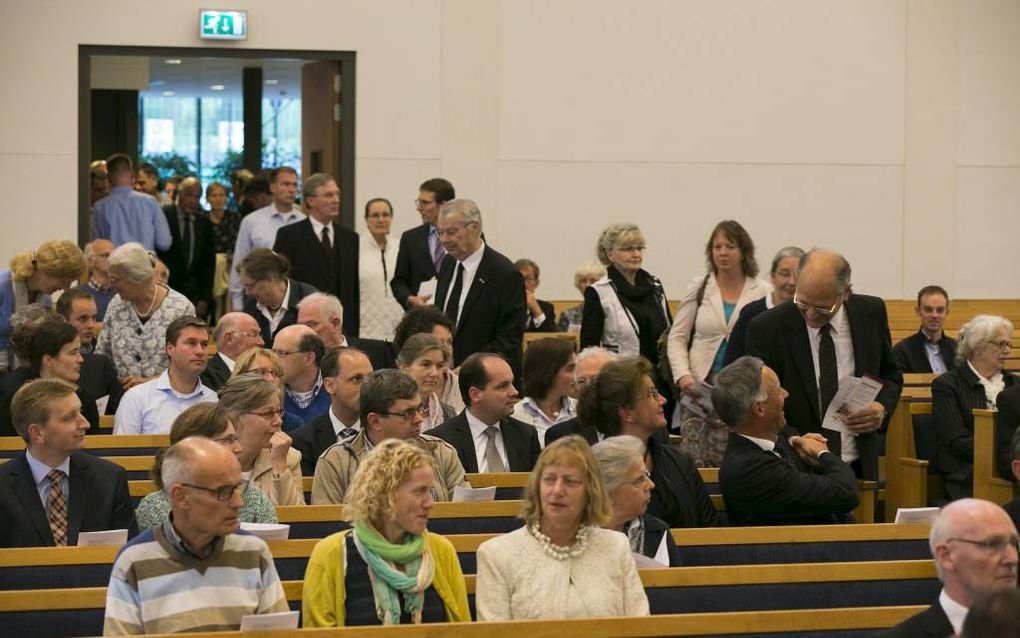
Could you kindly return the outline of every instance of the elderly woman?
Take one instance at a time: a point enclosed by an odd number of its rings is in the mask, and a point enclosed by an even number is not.
[[[410,336],[420,333],[429,333],[438,338],[448,350],[452,351],[453,325],[448,316],[440,309],[432,305],[412,306],[404,315],[395,330],[392,341],[394,351],[399,352],[405,342]],[[442,402],[453,407],[457,414],[465,408],[460,392],[458,376],[447,364],[444,368],[437,394]]]
[[[704,484],[690,456],[670,444],[662,442],[660,435],[666,424],[663,408],[665,401],[654,386],[651,365],[640,357],[630,357],[606,363],[596,378],[590,382],[581,397],[578,408],[581,423],[594,425],[607,437],[629,435],[639,438],[646,446],[645,461],[654,482],[648,512],[668,523],[670,527],[706,527],[719,525],[715,510]]]
[[[664,521],[646,513],[654,484],[644,463],[645,447],[641,440],[632,436],[615,436],[607,439],[593,446],[592,451],[602,470],[612,509],[611,517],[605,528],[621,532],[628,537],[632,551],[639,565],[655,567],[676,567],[682,564],[679,553],[668,526]]]
[[[584,293],[584,308],[580,337],[580,348],[599,345],[622,356],[642,355],[654,364],[658,361],[658,338],[671,323],[672,319],[661,281],[641,268],[646,246],[644,236],[635,224],[614,224],[605,229],[600,236],[596,248],[599,261],[608,267],[606,276],[593,283]]]
[[[1005,388],[1013,386],[1017,381],[1013,374],[1003,371],[1005,360],[1010,355],[1013,323],[1001,316],[977,315],[961,327],[958,333],[957,366],[932,381],[932,410],[934,422],[934,465],[937,472],[944,476],[947,495],[952,500],[972,496],[974,442],[972,409],[995,409],[997,396]]]
[[[546,338],[531,343],[524,355],[522,369],[524,398],[516,404],[512,417],[536,427],[539,440],[544,445],[546,431],[554,425],[575,417],[577,401],[569,395],[575,380],[576,357],[573,342],[555,338]]]
[[[743,307],[769,293],[768,285],[756,279],[758,271],[753,242],[744,228],[737,221],[727,220],[716,224],[704,249],[708,273],[693,279],[682,299],[680,309],[668,335],[667,350],[672,379],[680,393],[695,398],[701,398],[700,382],[711,384],[713,377],[723,366],[729,335]],[[722,462],[729,430],[712,414],[697,413],[678,402],[673,424],[683,438],[683,449],[691,454],[700,465],[717,466]]]
[[[583,300],[587,288],[597,281],[606,276],[606,267],[599,263],[594,261],[583,262],[574,272],[574,285],[581,295]],[[584,305],[583,301],[578,305],[567,309],[561,313],[558,323],[559,332],[579,333],[581,329]]]
[[[0,372],[15,368],[15,354],[10,342],[11,325],[10,316],[18,309],[32,303],[39,302],[49,306],[51,302],[50,295],[58,290],[65,289],[84,275],[86,267],[84,253],[73,243],[66,240],[46,241],[35,251],[17,253],[10,261],[10,269],[0,271]]]
[[[266,248],[256,248],[251,251],[236,265],[244,290],[245,297],[243,311],[255,318],[261,330],[264,344],[272,344],[276,333],[281,329],[297,322],[297,305],[300,300],[317,291],[314,287],[289,277],[290,265],[286,257]]]
[[[436,393],[443,375],[443,371],[449,361],[449,351],[437,337],[427,333],[419,333],[412,336],[405,341],[398,355],[397,359],[400,371],[406,373],[417,383],[421,402],[419,411],[423,419],[420,426],[421,432],[425,432],[437,426],[456,415],[455,410],[450,406],[441,402]]]
[[[221,390],[219,405],[232,415],[241,449],[238,455],[243,477],[253,487],[260,488],[274,505],[305,505],[300,464],[302,454],[291,447],[291,438],[282,429],[282,390],[275,384],[255,375],[243,375],[231,378]]]
[[[368,232],[361,236],[359,258],[360,304],[360,337],[387,341],[391,341],[395,330],[403,315],[403,309],[393,296],[390,284],[396,265],[398,245],[388,242],[393,216],[393,207],[389,200],[382,198],[373,198],[366,203],[364,216]]]
[[[428,515],[434,503],[432,492],[434,477],[432,456],[415,446],[395,438],[380,443],[358,468],[347,496],[345,511],[354,528],[331,535],[317,543],[308,562],[303,583],[302,612],[303,627],[415,624],[426,622],[467,622],[471,620],[463,576],[455,549],[448,540],[426,530]]]
[[[263,348],[251,348],[240,355],[235,361],[235,365],[230,378],[234,378],[245,374],[252,373],[267,381],[274,383],[282,392],[284,388],[282,380],[283,370],[279,357],[273,349]],[[305,422],[297,415],[284,411],[283,418],[283,432],[290,432],[302,426]]]
[[[140,244],[132,242],[123,245],[114,250],[109,259],[109,278],[117,293],[109,305],[94,351],[111,359],[125,389],[157,376],[170,366],[166,349],[166,329],[175,318],[196,313],[193,304],[181,294],[155,281],[156,258]]]
[[[800,262],[805,253],[802,249],[794,246],[787,246],[777,252],[772,261],[770,272],[772,292],[757,300],[749,303],[743,307],[731,331],[725,351],[723,367],[746,354],[746,333],[751,321],[761,313],[793,298],[795,292]]]
[[[174,420],[169,436],[170,445],[192,436],[206,437],[229,448],[236,455],[240,455],[242,449],[229,415],[222,407],[212,402],[190,406]],[[161,470],[162,452],[157,454],[152,472],[153,480],[158,490],[145,496],[136,508],[136,517],[140,532],[162,523],[171,511],[170,501],[162,483]],[[278,523],[275,507],[265,494],[259,489],[244,489],[242,493],[243,503],[238,514],[240,522],[261,523]]]
[[[531,619],[581,618],[611,616],[641,616],[649,614],[649,606],[626,536],[601,527],[610,520],[611,510],[601,471],[587,443],[580,436],[569,436],[557,440],[545,448],[539,457],[526,485],[521,516],[525,521],[524,527],[482,543],[477,552],[476,610],[479,621]]]

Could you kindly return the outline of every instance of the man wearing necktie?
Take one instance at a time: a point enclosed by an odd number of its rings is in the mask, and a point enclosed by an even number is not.
[[[418,197],[414,201],[415,206],[421,217],[422,225],[405,231],[401,236],[396,263],[390,285],[395,298],[405,309],[429,303],[432,299],[427,295],[419,295],[418,290],[421,284],[435,278],[441,269],[446,252],[439,238],[437,230],[437,221],[441,207],[456,197],[455,188],[448,180],[441,178],[432,178],[420,184]]]
[[[72,384],[55,378],[32,380],[19,389],[11,404],[13,426],[26,443],[25,452],[0,466],[0,547],[76,546],[80,532],[125,529],[133,537],[137,531],[125,470],[115,464],[82,452],[89,423],[81,414],[81,403]]]
[[[159,258],[166,264],[170,272],[169,286],[192,300],[198,317],[205,319],[213,305],[212,287],[215,271],[215,248],[212,225],[199,206],[202,190],[200,181],[194,177],[188,177],[182,180],[178,189],[176,202],[165,206],[163,210],[173,239],[169,249],[157,253]]]
[[[851,465],[858,477],[873,481],[878,479],[878,433],[884,429],[898,401],[902,386],[902,375],[896,364],[892,350],[885,304],[880,298],[851,293],[851,266],[844,257],[830,250],[814,249],[802,257],[794,299],[761,314],[750,323],[747,335],[747,352],[762,359],[778,376],[782,386],[789,394],[784,409],[787,423],[801,433],[820,432],[828,441],[830,450]],[[821,429],[822,420],[841,380],[849,376],[860,377],[867,374],[884,382],[875,402],[847,416],[847,433]]]

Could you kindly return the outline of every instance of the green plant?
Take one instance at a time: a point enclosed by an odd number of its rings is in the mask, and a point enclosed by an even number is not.
[[[177,153],[169,152],[165,153],[154,154],[140,157],[140,162],[146,162],[155,166],[161,179],[165,179],[176,176],[186,176],[195,175],[197,171],[196,165],[191,159]]]

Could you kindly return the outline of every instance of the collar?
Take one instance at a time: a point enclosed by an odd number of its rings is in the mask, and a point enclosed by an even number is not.
[[[321,372],[318,372],[315,384],[310,391],[300,392],[293,391],[285,386],[285,390],[288,395],[292,397],[309,396],[313,397],[317,395],[323,384],[323,378]],[[332,413],[331,408],[328,412]]]
[[[491,427],[479,419],[471,412],[470,408],[466,408],[464,412],[473,438],[477,438],[483,435],[486,428]],[[491,426],[501,430],[501,424],[499,420]]]
[[[26,450],[26,458],[36,486],[39,487],[43,481],[47,479],[49,472],[53,470],[59,470],[63,472],[65,476],[69,477],[70,456],[66,457],[60,465],[52,467],[35,458],[27,448]]]
[[[312,226],[314,232],[317,238],[321,238],[322,229],[327,227],[327,225],[320,222],[309,215],[308,214],[308,218]],[[331,223],[330,225],[330,236],[331,240],[335,240],[335,234]]]
[[[270,217],[280,217],[284,222],[289,222],[298,217],[301,213],[296,207],[292,208],[290,212],[283,212],[277,209],[275,202],[274,202],[269,205],[270,212]]]
[[[750,441],[767,452],[775,452],[776,442],[769,440],[740,433],[736,433]]]
[[[119,194],[131,193],[135,191],[131,185],[126,185],[124,186],[119,186],[111,188],[111,194],[117,193]]]
[[[224,363],[231,372],[233,372],[235,365],[235,361],[226,355],[222,351],[218,351],[217,354],[222,359]]]
[[[291,280],[288,276],[287,281],[287,286],[285,291],[284,298],[279,308],[275,312],[260,302],[257,302],[257,308],[267,314],[275,314],[283,311],[289,307],[289,302],[291,294]]]
[[[943,588],[939,596],[939,603],[953,628],[956,635],[961,634],[963,624],[969,611],[969,609],[952,599]]]
[[[844,302],[838,311],[833,315],[828,323],[831,327],[830,334],[835,335],[840,335],[848,331],[849,327],[848,318],[845,309],[846,302]],[[805,324],[809,333],[812,338],[817,339],[821,328],[814,328]]]
[[[200,376],[197,380],[195,389],[190,393],[186,394],[182,394],[171,387],[169,376],[169,371],[167,368],[153,383],[155,388],[162,391],[171,393],[176,397],[182,399],[188,399],[203,394],[207,390],[202,383]]]
[[[92,288],[98,292],[102,293],[106,293],[112,290],[112,286],[108,284],[104,286],[98,283],[94,278],[90,277],[89,280],[88,285]]]
[[[772,292],[766,294],[764,298],[765,302],[766,310],[772,309],[776,305],[772,297]]]
[[[939,346],[946,335],[944,330],[939,340],[935,341],[930,340],[921,328],[920,330],[919,328],[918,333],[925,344]]]
[[[197,553],[188,545],[187,541],[178,534],[173,524],[173,513],[170,512],[167,519],[162,523],[160,528],[167,541],[174,550],[187,557],[199,560],[203,560],[207,558],[215,551],[222,537],[216,537],[206,547],[201,553]]]
[[[994,385],[1002,381],[1002,373],[998,372],[990,378],[985,378],[980,374],[968,359],[966,363],[968,367],[974,375],[979,383],[983,385]]]
[[[554,416],[544,414],[536,401],[531,397],[526,397],[520,401],[520,405],[531,414],[536,417],[540,417],[549,422],[566,420],[575,416],[575,411],[570,397],[565,395],[561,400],[560,408],[556,415]]]
[[[336,415],[333,410],[332,405],[327,412],[329,416],[330,421],[334,430],[334,434],[338,436],[341,431],[349,427],[361,431],[360,416],[355,422],[350,425],[344,424]]]
[[[479,265],[486,247],[484,240],[478,249],[473,253],[463,260],[458,262],[467,270],[475,269]]]

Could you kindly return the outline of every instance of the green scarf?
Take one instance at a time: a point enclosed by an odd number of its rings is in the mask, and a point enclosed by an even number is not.
[[[400,624],[401,609],[398,591],[404,595],[404,608],[412,616],[412,623],[421,624],[424,592],[432,583],[434,566],[424,535],[407,535],[401,544],[390,543],[370,524],[363,521],[354,521],[354,545],[368,566],[377,616],[384,625]],[[394,563],[404,565],[405,571],[401,571],[395,567]]]

